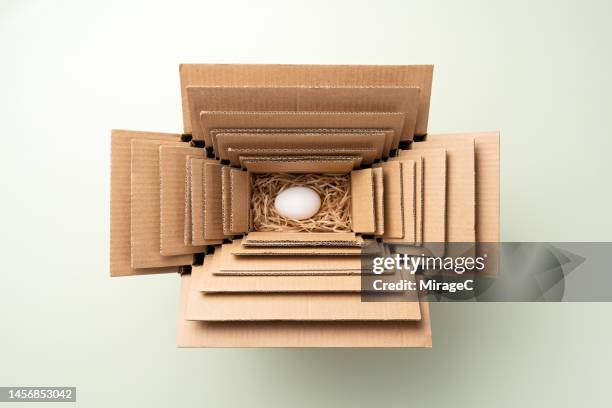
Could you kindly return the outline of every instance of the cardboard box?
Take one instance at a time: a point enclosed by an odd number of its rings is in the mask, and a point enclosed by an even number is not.
[[[424,242],[440,244],[433,250],[444,252],[445,242],[497,242],[499,235],[499,136],[496,132],[435,135],[426,134],[433,66],[190,65],[180,67],[185,135],[112,131],[111,212],[111,276],[182,271],[181,308],[178,329],[178,346],[273,347],[431,347],[431,330],[428,305],[423,302],[362,302],[360,291],[364,272],[361,253],[365,248],[381,256],[391,255],[387,244],[399,244],[420,255]],[[253,222],[252,183],[255,177],[278,173],[347,175],[351,185],[342,190],[350,217],[349,232],[306,230],[258,231]],[[273,205],[273,196],[264,201]]]

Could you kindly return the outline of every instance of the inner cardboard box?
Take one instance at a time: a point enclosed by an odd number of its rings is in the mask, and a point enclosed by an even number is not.
[[[169,272],[181,272],[182,287],[177,343],[184,347],[431,347],[430,319],[427,302],[362,302],[360,290],[362,271],[363,250],[391,257],[395,252],[445,254],[445,242],[498,242],[499,233],[499,132],[427,135],[427,126],[433,66],[392,66],[236,65],[187,64],[180,67],[184,128],[183,135],[113,130],[112,134],[111,211],[111,276],[122,276]],[[317,179],[335,187],[336,198],[315,187],[324,202],[321,213],[302,223],[284,219],[274,212],[274,198],[283,187],[305,184],[316,185]],[[325,203],[327,197],[340,204],[331,207]]]

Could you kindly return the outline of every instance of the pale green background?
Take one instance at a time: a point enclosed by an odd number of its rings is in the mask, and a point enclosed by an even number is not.
[[[178,67],[179,62],[348,63],[435,63],[430,132],[502,130],[502,234],[504,240],[612,240],[610,215],[612,54],[609,1],[390,1],[218,2],[161,3],[2,1],[0,5],[0,147],[2,254],[0,285],[0,385],[76,385],[82,406],[248,406],[254,404],[272,407],[363,406],[547,406],[610,405],[609,372],[612,361],[612,304],[433,304],[433,348],[420,350],[235,350],[174,348],[179,281],[176,275],[112,279],[108,278],[109,224],[109,132],[111,128],[181,131]]]

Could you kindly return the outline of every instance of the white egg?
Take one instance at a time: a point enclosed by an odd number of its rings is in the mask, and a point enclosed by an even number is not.
[[[307,187],[291,187],[278,194],[275,200],[275,207],[279,214],[284,217],[299,220],[310,218],[319,211],[321,204],[321,198],[315,191]]]

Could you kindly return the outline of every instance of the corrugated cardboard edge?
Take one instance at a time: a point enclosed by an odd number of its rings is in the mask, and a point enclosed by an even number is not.
[[[249,230],[250,210],[250,176],[247,172],[236,169],[231,169],[230,174],[231,202],[230,207],[231,211],[230,216],[230,229],[233,234],[240,234],[245,233]]]
[[[336,157],[332,156],[280,157],[240,156],[240,162],[241,166],[251,173],[255,174],[270,173],[282,173],[305,174],[309,173],[326,174],[346,174],[358,167],[361,162],[361,158],[357,156],[340,156]]]
[[[156,140],[172,142],[180,142],[180,135],[176,134],[121,130],[111,130],[111,170],[110,203],[110,276],[127,276],[158,273],[177,272],[179,268],[175,266],[159,268],[136,269],[131,266],[131,145],[132,139],[145,140]]]
[[[402,181],[403,185],[402,192],[402,206],[404,229],[403,227],[404,234],[403,238],[385,238],[383,242],[390,244],[416,245],[416,181],[415,176],[416,168],[416,164],[414,160],[401,160]]]
[[[323,255],[335,255],[339,256],[346,255],[360,255],[362,250],[360,247],[334,246],[312,247],[255,247],[243,245],[244,239],[238,239],[233,241],[232,254],[243,256],[266,256],[289,255],[310,255],[314,256]]]
[[[385,230],[383,235],[383,239],[392,238],[402,239],[405,234],[404,228],[403,185],[402,162],[388,162],[378,163],[373,166],[383,169],[384,200],[385,204],[384,211],[384,218]]]
[[[382,168],[372,168],[373,176],[375,199],[375,215],[376,227],[374,233],[375,235],[380,236],[384,234],[384,185],[383,172]]]
[[[231,168],[227,166],[222,166],[222,171],[221,175],[222,183],[222,209],[221,213],[222,217],[223,233],[227,236],[232,236],[231,225],[230,216],[231,218],[231,178],[230,176]]]
[[[198,159],[197,157],[187,156],[186,161],[186,174],[187,176],[185,180],[185,198],[184,227],[184,245],[193,245],[193,232],[195,228],[200,223],[194,218],[201,214],[201,211],[193,210],[192,212],[192,203],[196,204],[202,200],[194,199],[193,195],[201,195],[201,179],[202,175],[201,162],[192,167],[192,162],[198,163],[199,160],[203,161],[203,159]],[[195,185],[192,186],[194,178],[196,180]]]
[[[189,196],[191,204],[187,207],[191,209],[191,214],[189,218],[192,223],[187,227],[191,232],[189,235],[192,245],[216,245],[222,243],[222,239],[207,239],[205,230],[206,226],[206,210],[205,203],[210,200],[205,200],[205,170],[207,165],[217,165],[216,162],[206,159],[191,159],[192,165],[191,167],[193,180],[190,184],[191,190]]]
[[[418,109],[415,130],[416,135],[427,135],[427,130],[433,73],[433,65],[298,65],[230,64],[181,64],[179,68],[180,74],[184,133],[192,134],[190,112],[186,88],[191,85],[226,86],[350,86],[414,86],[420,89]]]
[[[243,241],[243,245],[247,246],[258,247],[291,246],[303,247],[310,246],[339,246],[360,247],[364,245],[363,237],[355,235],[355,233],[345,233],[341,232],[335,233],[305,233],[283,232],[259,232],[255,231],[247,234]]]
[[[221,250],[221,258],[218,274],[235,274],[252,275],[285,274],[360,274],[362,268],[360,256],[337,256],[323,255],[315,257],[304,255],[294,255],[267,257],[258,257],[257,259],[232,254],[232,244],[224,244],[215,250]]]
[[[375,197],[373,175],[372,169],[369,168],[365,169],[352,171],[350,179],[351,185],[351,209],[352,227],[353,231],[361,233],[373,233],[376,231],[375,202]]]
[[[185,274],[181,276],[180,302],[177,326],[177,347],[184,347],[381,347],[432,347],[432,336],[429,303],[420,301],[421,320],[402,322],[393,321],[383,322],[246,322],[213,322],[189,321],[185,319],[187,308],[187,298],[190,291],[191,275]]]
[[[222,178],[223,166],[213,160],[204,162],[203,173],[203,194],[202,198],[203,202],[203,239],[208,240],[221,240],[225,238],[223,226],[225,217],[223,199],[224,201],[223,188],[223,182]]]

